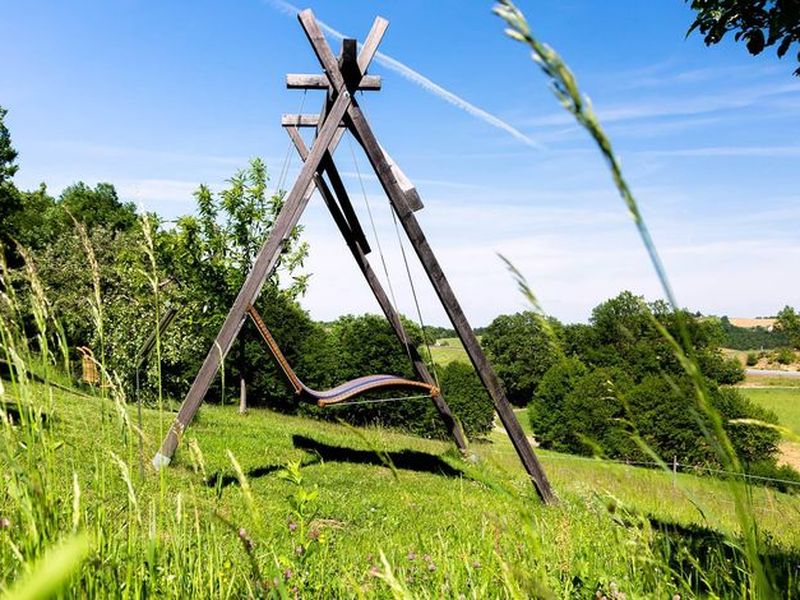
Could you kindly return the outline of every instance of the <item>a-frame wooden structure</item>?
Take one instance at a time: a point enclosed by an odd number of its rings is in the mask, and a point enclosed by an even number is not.
[[[485,356],[414,214],[423,206],[416,189],[377,141],[355,98],[355,91],[381,89],[380,78],[366,74],[389,22],[378,16],[359,52],[355,39],[343,39],[341,56],[335,57],[311,11],[305,9],[297,17],[322,67],[324,75],[287,75],[287,88],[327,91],[321,114],[284,115],[282,122],[304,163],[302,168],[220,331],[197,375],[153,463],[157,469],[169,463],[182,435],[199,408],[224,356],[228,353],[264,283],[274,269],[286,241],[299,220],[315,189],[319,191],[378,302],[401,342],[408,350],[418,377],[433,385],[434,380],[409,338],[398,315],[366,258],[370,249],[333,159],[333,153],[345,131],[349,131],[362,147],[427,275],[482,382],[493,401],[496,411],[539,495],[546,502],[554,501],[554,495],[545,474],[509,404],[498,378]],[[437,392],[432,399],[459,448],[466,450],[465,437],[444,399]],[[317,130],[313,143],[308,149],[299,132],[300,127],[312,127]]]

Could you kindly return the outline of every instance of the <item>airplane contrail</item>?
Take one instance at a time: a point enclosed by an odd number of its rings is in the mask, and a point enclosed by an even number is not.
[[[396,59],[381,52],[377,52],[375,56],[376,62],[393,71],[430,93],[471,115],[494,127],[506,132],[527,146],[540,149],[542,145],[503,120],[446,89],[407,65]],[[300,12],[298,8],[284,0],[265,0],[265,2],[285,14],[293,16]],[[341,40],[346,36],[320,20],[316,21],[324,31]]]

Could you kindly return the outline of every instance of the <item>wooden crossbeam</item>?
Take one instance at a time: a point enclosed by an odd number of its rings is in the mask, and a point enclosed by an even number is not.
[[[327,77],[323,74],[286,74],[286,85],[287,89],[295,89],[322,90],[329,89],[330,83]],[[370,75],[364,75],[356,88],[360,91],[379,91],[382,86],[382,80],[380,76]]]
[[[380,16],[375,19],[362,47],[358,60],[358,67],[362,73],[366,73],[370,62],[377,52],[377,49],[382,39],[389,24],[388,20]]]
[[[317,128],[321,122],[320,115],[306,113],[302,114],[292,113],[284,113],[281,118],[281,126],[287,127]],[[340,121],[339,127],[344,127],[344,123]]]

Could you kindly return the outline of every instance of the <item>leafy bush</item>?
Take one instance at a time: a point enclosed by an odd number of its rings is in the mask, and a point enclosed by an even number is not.
[[[618,456],[622,450],[615,447],[619,444],[627,445],[630,435],[626,434],[623,422],[625,408],[620,398],[632,384],[630,377],[617,367],[604,367],[590,371],[577,358],[564,358],[550,368],[542,379],[529,410],[529,415],[534,432],[544,448],[581,454],[607,454]]]
[[[705,376],[721,384],[732,385],[743,381],[745,377],[744,369],[738,359],[734,357],[726,357],[716,350],[710,349],[705,349],[697,354],[697,357],[701,370]]]
[[[778,349],[775,353],[775,359],[779,364],[786,365],[793,363],[795,360],[795,352],[791,348],[785,347]]]
[[[576,358],[561,360],[545,374],[529,411],[533,427],[543,447],[580,454],[595,454],[617,459],[632,460],[649,459],[636,438],[664,459],[671,459],[674,455],[680,463],[698,465],[718,464],[717,456],[704,432],[711,427],[708,418],[697,410],[694,391],[688,377],[668,377],[651,375],[634,385],[629,375],[617,367],[605,367],[590,371]],[[754,419],[770,423],[777,422],[775,415],[754,404],[735,389],[718,387],[709,381],[712,403],[722,416],[737,454],[743,462],[749,464],[772,459],[776,453],[780,435],[773,430],[756,425],[732,422],[741,419]]]
[[[467,436],[471,438],[487,434],[492,429],[495,415],[494,407],[490,398],[472,365],[454,361],[439,370],[438,375],[443,394],[454,415],[461,424]],[[433,432],[440,436],[448,433],[437,419],[437,429]]]
[[[541,445],[546,448],[560,447],[561,441],[569,436],[570,416],[565,413],[564,400],[573,389],[578,380],[588,372],[587,368],[577,357],[562,357],[559,361],[552,365],[542,377],[532,401],[528,406],[528,417],[533,431]]]
[[[750,367],[755,366],[757,363],[759,359],[758,354],[754,352],[749,352],[746,357],[746,365]]]

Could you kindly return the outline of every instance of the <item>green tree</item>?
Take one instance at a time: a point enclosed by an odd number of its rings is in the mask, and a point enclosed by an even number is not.
[[[743,39],[749,52],[753,55],[758,55],[767,47],[777,45],[777,55],[780,59],[786,54],[792,45],[800,42],[800,4],[795,0],[686,0],[697,14],[687,33],[697,30],[703,35],[707,46],[720,42],[728,32],[735,31],[734,38],[737,42]],[[793,73],[800,77],[800,66]],[[800,63],[800,51],[796,57]]]
[[[542,376],[561,354],[558,343],[550,331],[559,325],[555,320],[551,320],[548,327],[542,316],[530,311],[510,315],[500,315],[485,329],[481,342],[505,387],[509,400],[520,407],[529,403]]]
[[[528,417],[533,431],[541,445],[546,448],[559,449],[567,449],[564,440],[570,439],[571,416],[565,410],[565,399],[574,389],[578,381],[589,372],[587,368],[577,357],[565,357],[561,358],[548,369],[542,377],[532,401],[528,407]]]
[[[787,305],[778,313],[776,322],[777,328],[786,334],[792,346],[800,349],[800,315],[791,307]]]
[[[20,202],[19,194],[13,183],[13,178],[19,168],[15,161],[18,155],[12,144],[10,133],[5,123],[5,118],[8,111],[0,105],[0,241],[5,247],[9,247],[15,232],[11,229],[12,217],[19,208]]]
[[[173,248],[165,254],[171,259],[165,270],[180,282],[181,287],[203,316],[196,318],[196,323],[205,333],[217,332],[253,264],[258,251],[271,230],[283,204],[284,192],[267,193],[268,174],[264,162],[257,158],[252,160],[247,168],[239,171],[229,180],[227,188],[216,194],[203,184],[195,193],[199,215],[179,218],[175,234],[172,238]],[[308,276],[296,274],[308,253],[308,245],[300,239],[302,228],[296,227],[285,245],[277,269],[266,286],[277,288],[282,276],[291,278],[287,293],[293,298],[305,291]],[[257,334],[246,327],[238,338],[234,371],[239,384],[240,405],[242,410],[246,410],[246,386],[248,378],[247,341]]]
[[[85,225],[88,230],[101,226],[110,231],[126,231],[132,229],[137,222],[137,215],[135,205],[130,202],[121,202],[114,186],[109,183],[97,183],[93,189],[83,182],[79,182],[64,189],[58,201],[58,205],[65,210],[59,215],[67,229],[71,229],[73,225],[72,218]]]

